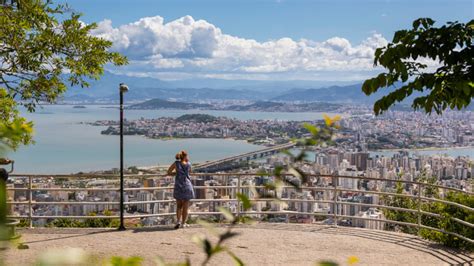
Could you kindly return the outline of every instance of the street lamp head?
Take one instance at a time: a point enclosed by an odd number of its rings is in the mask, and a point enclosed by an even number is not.
[[[129,89],[127,85],[123,83],[120,83],[119,87],[120,91],[120,92],[124,93],[128,91]]]

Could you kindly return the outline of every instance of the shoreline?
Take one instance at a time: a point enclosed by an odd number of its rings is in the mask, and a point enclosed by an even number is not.
[[[399,149],[384,149],[372,150],[368,152],[388,152],[407,151],[434,151],[453,150],[473,149],[474,147],[474,146],[461,146],[463,147],[457,146],[453,146],[455,147],[437,147],[419,148]]]

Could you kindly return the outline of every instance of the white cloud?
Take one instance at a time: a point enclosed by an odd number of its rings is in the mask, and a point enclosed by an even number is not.
[[[218,27],[203,20],[195,20],[189,15],[167,23],[159,16],[143,18],[135,22],[114,28],[110,20],[105,20],[99,23],[97,29],[93,31],[94,35],[113,41],[113,50],[121,52],[130,58],[131,64],[120,70],[140,75],[169,78],[210,77],[233,77],[237,79],[243,79],[247,76],[257,79],[273,78],[276,74],[281,79],[291,79],[295,77],[302,79],[336,79],[341,75],[360,77],[370,76],[374,72],[373,61],[373,55],[376,48],[387,44],[386,39],[376,32],[359,44],[353,45],[346,38],[336,37],[320,42],[305,39],[295,40],[288,38],[284,38],[262,42],[225,34]]]

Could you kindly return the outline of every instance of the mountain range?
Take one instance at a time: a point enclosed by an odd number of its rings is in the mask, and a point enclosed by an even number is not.
[[[308,103],[313,102],[362,104],[371,104],[394,89],[384,89],[367,97],[361,90],[362,83],[325,86],[321,84],[330,84],[334,82],[286,81],[232,81],[212,79],[206,80],[195,80],[195,86],[215,84],[211,87],[187,87],[193,84],[193,80],[179,81],[163,81],[158,79],[146,77],[135,77],[105,72],[101,79],[97,81],[90,81],[90,88],[83,88],[73,87],[68,90],[63,99],[67,102],[82,103],[118,103],[118,85],[123,82],[127,84],[130,89],[125,98],[128,103],[138,103],[153,99],[169,100],[172,106],[172,102],[199,103],[210,101],[231,100],[255,102],[260,102],[254,109],[267,109],[264,105],[272,105],[278,109],[276,102]],[[415,97],[422,94],[414,93],[403,103],[409,103]],[[233,110],[243,109],[240,106],[233,106]],[[244,109],[253,108],[252,106],[245,106]],[[221,83],[220,89],[214,86]],[[140,107],[145,109],[150,107]]]

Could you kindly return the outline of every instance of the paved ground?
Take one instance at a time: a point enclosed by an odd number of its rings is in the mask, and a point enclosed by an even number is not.
[[[337,228],[315,225],[273,224],[242,225],[234,230],[240,234],[226,245],[248,265],[314,265],[317,261],[330,260],[346,266],[350,257],[355,256],[359,261],[356,265],[457,265],[461,264],[470,265],[474,264],[474,256],[446,249],[411,235],[354,228],[341,227]],[[132,229],[122,232],[100,229],[33,229],[23,230],[21,241],[30,247],[25,250],[10,248],[0,252],[7,265],[31,265],[47,250],[57,250],[53,254],[71,257],[68,252],[75,253],[69,248],[80,248],[97,259],[114,256],[140,256],[146,259],[143,265],[153,265],[156,257],[161,256],[168,262],[178,262],[189,258],[193,265],[200,265],[204,258],[203,251],[190,239],[195,235],[211,235],[205,228],[196,226],[173,231],[168,227]],[[223,254],[211,260],[209,265],[233,265],[233,260]]]

